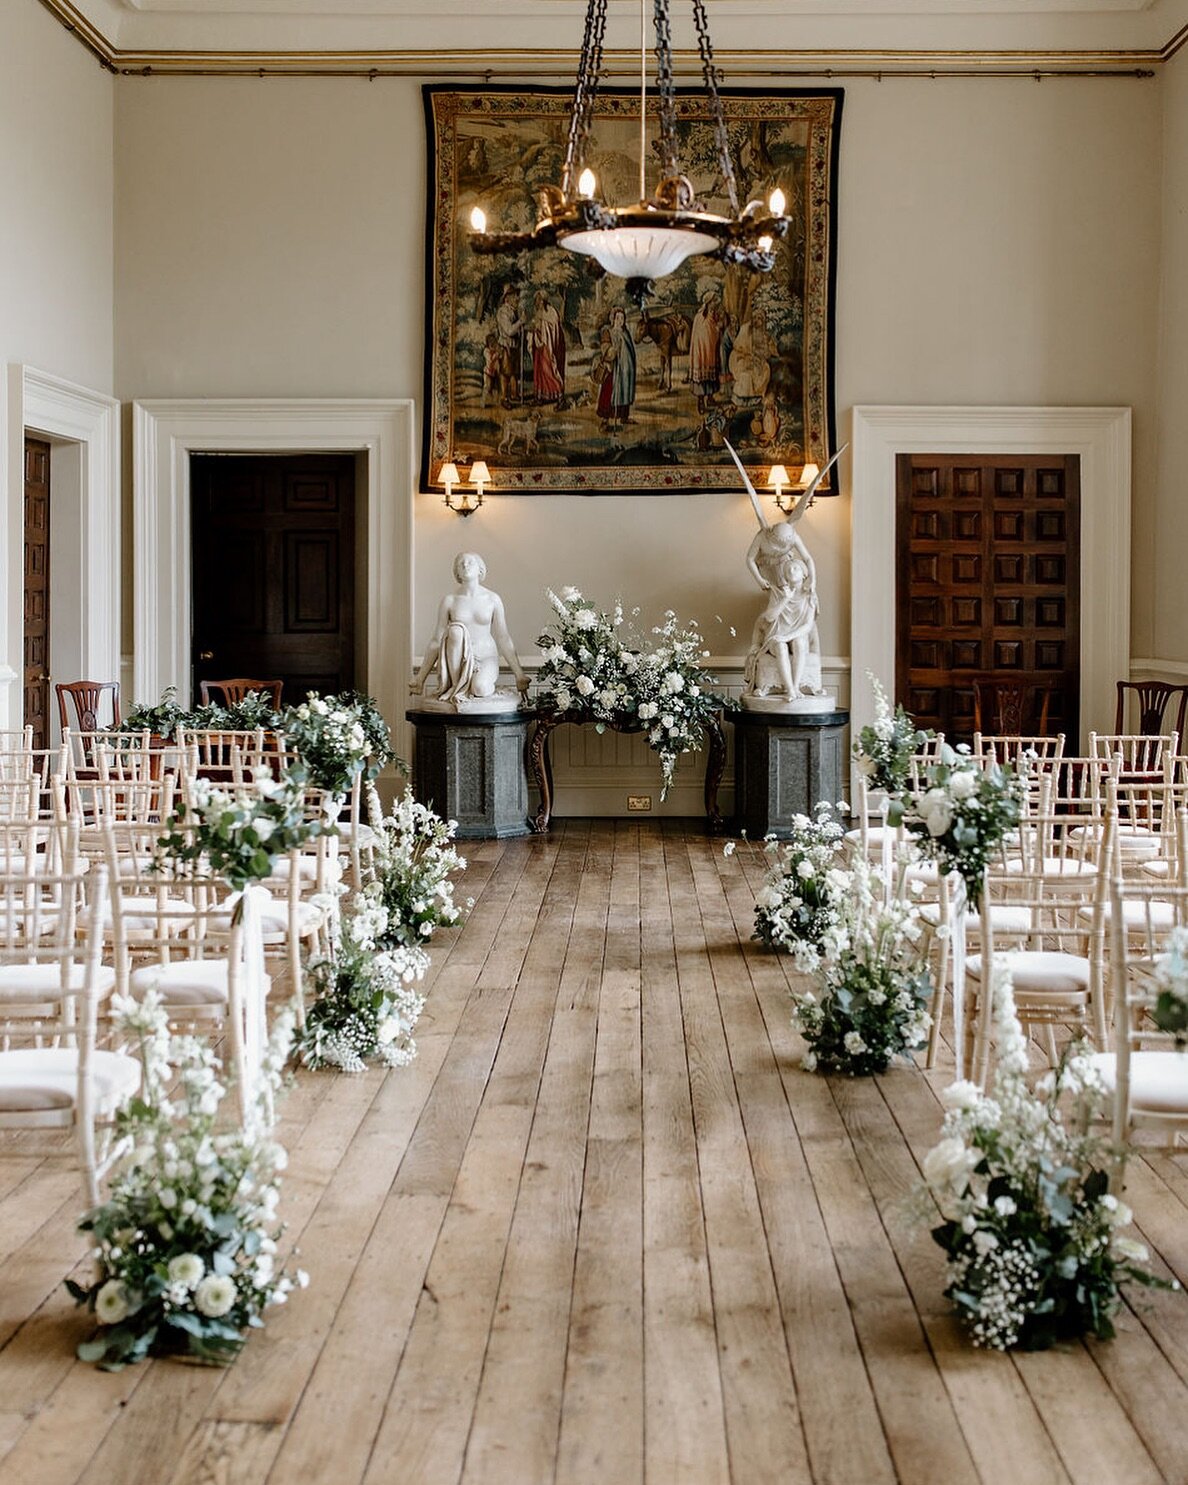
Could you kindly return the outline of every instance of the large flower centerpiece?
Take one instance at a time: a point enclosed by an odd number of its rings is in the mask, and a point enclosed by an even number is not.
[[[912,899],[896,894],[886,901],[881,880],[864,859],[858,857],[835,894],[833,920],[822,935],[817,991],[793,992],[793,1025],[809,1045],[801,1063],[805,1069],[859,1076],[883,1073],[895,1057],[906,1057],[923,1045],[931,1022],[928,1007],[933,987],[927,963],[925,926]]]
[[[799,972],[810,973],[818,968],[826,935],[836,924],[840,901],[851,886],[850,874],[839,866],[839,857],[844,849],[844,831],[835,819],[827,801],[820,801],[813,816],[795,814],[788,836],[784,839],[768,838],[763,845],[768,867],[756,898],[754,937],[771,948],[791,953]]]
[[[662,772],[661,799],[667,796],[679,756],[702,745],[706,721],[734,703],[711,690],[716,680],[701,667],[708,652],[695,620],[684,625],[670,609],[647,641],[625,626],[621,602],[609,612],[596,608],[575,587],[566,587],[558,594],[549,589],[548,598],[558,618],[537,639],[545,661],[537,675],[536,703],[540,708],[580,721],[592,721],[600,732],[608,726],[645,731],[649,745],[660,757]]]
[[[144,1071],[140,1095],[117,1116],[117,1133],[128,1150],[113,1179],[107,1201],[83,1217],[79,1225],[91,1237],[97,1272],[88,1286],[66,1281],[76,1301],[92,1310],[99,1327],[94,1337],[78,1345],[78,1356],[111,1371],[150,1355],[182,1355],[222,1365],[236,1358],[250,1328],[263,1326],[263,1313],[308,1280],[299,1269],[293,1276],[277,1267],[279,1185],[287,1154],[270,1134],[266,1106],[278,1090],[294,1027],[291,1010],[278,1017],[264,1061],[258,1106],[243,1126],[223,1127],[217,1118],[225,1093],[210,1046],[200,1038],[169,1036],[167,1012],[152,990],[140,1000],[114,999],[116,1029],[136,1044]]]
[[[425,1002],[417,987],[429,968],[429,956],[423,948],[403,944],[389,946],[390,917],[384,905],[357,893],[344,917],[331,953],[310,963],[309,972],[314,996],[301,1031],[299,1049],[302,1061],[311,1068],[333,1067],[345,1072],[362,1071],[371,1057],[390,1067],[406,1065],[416,1057],[416,1045],[412,1034]]]
[[[986,869],[997,847],[1019,824],[1024,794],[1024,781],[1010,769],[993,764],[984,767],[964,749],[955,751],[945,745],[937,762],[925,770],[924,787],[893,800],[888,816],[891,824],[905,823],[923,853],[947,872],[957,871],[963,881],[968,902],[977,907]]]
[[[969,1082],[954,1083],[943,1096],[947,1110],[940,1142],[927,1154],[922,1167],[928,1194],[945,1219],[931,1234],[948,1257],[946,1293],[978,1346],[1039,1350],[1085,1335],[1110,1338],[1123,1284],[1163,1285],[1145,1266],[1147,1249],[1124,1232],[1131,1220],[1130,1209],[1110,1192],[1102,1139],[1088,1129],[1103,1105],[1104,1090],[1084,1048],[1077,1043],[1033,1093],[1027,1083],[1027,1046],[1018,1021],[1009,974],[1000,965],[993,981],[998,1061],[990,1094]]]
[[[892,710],[885,692],[877,678],[867,672],[875,698],[876,714],[875,723],[863,726],[853,747],[856,766],[870,788],[882,790],[892,796],[900,794],[908,785],[913,757],[931,736],[929,732],[919,729],[900,703]]]

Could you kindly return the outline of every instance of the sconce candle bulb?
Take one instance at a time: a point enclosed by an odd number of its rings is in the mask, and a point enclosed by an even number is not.
[[[596,176],[591,168],[587,167],[581,171],[578,183],[578,193],[581,198],[588,200],[594,197],[597,185]]]
[[[471,226],[474,232],[481,234],[486,232],[487,221],[485,213],[481,206],[476,205],[472,209],[470,216],[470,220]]]

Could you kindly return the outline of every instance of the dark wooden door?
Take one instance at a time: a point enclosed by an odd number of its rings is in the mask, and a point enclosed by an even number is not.
[[[355,464],[353,455],[273,455],[249,456],[193,455],[191,459],[193,580],[192,653],[195,700],[200,680],[240,677],[283,680],[285,703],[299,701],[310,688],[326,694],[355,686],[354,652]]]
[[[23,709],[24,724],[33,727],[33,747],[42,749],[50,746],[50,675],[49,671],[50,447],[48,442],[26,437],[24,451],[24,568]]]
[[[1022,731],[1036,730],[1044,692],[1048,699],[1048,733],[1065,732],[1074,748],[1078,730],[1079,675],[1080,539],[1079,460],[1074,456],[1003,456],[911,454],[897,458],[897,696],[922,726],[938,728],[957,741],[969,739],[974,729],[974,679],[1023,682],[1028,696]],[[983,719],[983,731],[995,731],[995,722]]]

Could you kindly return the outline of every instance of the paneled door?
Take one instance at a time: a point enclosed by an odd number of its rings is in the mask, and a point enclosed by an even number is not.
[[[921,726],[938,728],[957,741],[970,739],[974,729],[974,681],[1017,682],[1025,689],[1022,732],[1036,730],[1046,694],[1048,731],[1077,738],[1079,691],[1080,521],[1079,461],[1076,456],[1006,456],[910,454],[897,457],[897,640],[896,695]],[[983,718],[983,730],[996,731],[995,720]]]
[[[50,535],[50,446],[47,442],[26,436],[24,448],[24,551],[23,710],[24,724],[33,728],[33,746],[40,750],[50,746],[49,585]]]
[[[191,456],[193,587],[192,651],[195,700],[200,680],[239,677],[283,680],[285,703],[297,702],[310,688],[326,693],[354,687],[355,465],[354,455],[268,455],[234,456],[196,454]]]

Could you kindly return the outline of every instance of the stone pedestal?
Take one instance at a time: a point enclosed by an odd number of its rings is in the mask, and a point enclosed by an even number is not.
[[[443,817],[457,820],[459,839],[507,838],[529,834],[528,801],[524,762],[526,738],[531,714],[521,712],[488,714],[409,710],[405,713],[415,730],[413,774],[415,796]]]
[[[816,803],[823,799],[833,804],[842,797],[846,774],[843,735],[850,716],[844,709],[812,714],[784,714],[743,710],[729,714],[735,728],[735,762],[736,828],[756,840],[768,835],[788,835],[794,814],[811,815]]]

